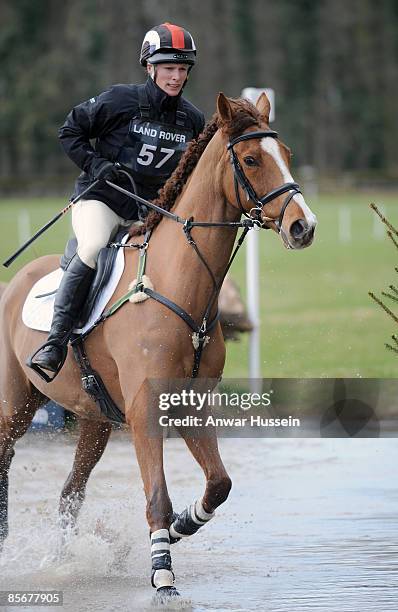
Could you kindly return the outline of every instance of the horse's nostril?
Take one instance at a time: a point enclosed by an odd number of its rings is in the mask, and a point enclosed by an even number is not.
[[[299,219],[293,223],[290,229],[290,232],[293,238],[297,239],[301,238],[306,234],[308,230],[308,226],[307,222],[303,219]]]

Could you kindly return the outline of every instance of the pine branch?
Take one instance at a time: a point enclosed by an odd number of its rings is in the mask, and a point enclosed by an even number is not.
[[[374,203],[370,203],[370,208],[374,210],[384,224],[389,228],[391,232],[397,236],[398,236],[398,230],[396,230],[392,224],[387,220],[383,214],[382,214]]]
[[[387,297],[396,302],[398,302],[398,297],[391,294],[387,293],[383,291],[381,292],[383,296]]]
[[[371,202],[370,208],[375,211],[383,223],[388,229],[387,234],[397,249],[398,249],[398,240],[394,237],[398,237],[398,230],[394,228],[394,227],[379,210],[375,204]],[[398,324],[398,318],[393,311],[388,308],[381,299],[377,297],[373,292],[369,292],[369,296]],[[393,294],[382,291],[381,295],[390,299],[398,303],[398,291],[397,287],[393,285],[389,285],[389,289],[393,292]],[[386,348],[398,355],[398,336],[393,333],[392,338],[394,345],[385,343]],[[395,267],[395,271],[398,272],[398,267]]]
[[[397,355],[398,353],[398,348],[396,347],[394,347],[387,343],[385,343],[385,347],[389,350],[395,352]]]
[[[398,242],[394,237],[391,231],[387,231],[388,238],[389,237],[392,241],[393,243],[396,247],[398,250]]]
[[[371,292],[369,292],[369,296],[377,303],[381,306],[386,313],[389,314],[396,323],[398,323],[398,319],[396,315],[378,298]]]

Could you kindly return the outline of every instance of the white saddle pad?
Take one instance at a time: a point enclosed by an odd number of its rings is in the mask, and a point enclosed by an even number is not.
[[[22,312],[22,319],[24,324],[31,329],[48,332],[50,330],[53,314],[55,297],[55,293],[45,297],[38,297],[38,296],[56,291],[59,286],[64,273],[62,269],[59,268],[37,281],[30,291],[25,301]],[[88,321],[83,328],[73,330],[77,333],[84,333],[94,322],[101,315],[115,290],[124,270],[124,248],[119,248],[110,278],[107,284],[101,288]],[[126,243],[128,236],[124,236],[122,243]]]

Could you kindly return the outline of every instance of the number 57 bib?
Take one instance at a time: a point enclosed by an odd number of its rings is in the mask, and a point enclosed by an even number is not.
[[[129,170],[138,181],[144,184],[158,184],[167,180],[177,166],[181,157],[193,135],[192,131],[182,126],[164,124],[152,121],[147,121],[137,118],[130,121],[128,134],[118,156],[118,162]]]

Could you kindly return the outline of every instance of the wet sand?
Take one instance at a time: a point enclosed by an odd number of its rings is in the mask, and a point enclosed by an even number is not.
[[[201,533],[171,547],[176,584],[185,599],[177,608],[196,611],[241,611],[300,612],[320,610],[330,612],[396,611],[398,607],[398,486],[396,475],[398,460],[398,442],[392,439],[224,439],[220,441],[221,453],[233,481],[231,496]],[[150,563],[148,529],[145,518],[145,502],[135,453],[127,435],[115,431],[104,455],[91,477],[81,517],[79,534],[71,539],[68,559],[57,564],[50,559],[57,542],[56,513],[59,494],[72,464],[76,440],[63,433],[52,437],[29,433],[18,443],[10,475],[10,533],[0,563],[0,589],[36,589],[63,590],[64,607],[9,607],[2,610],[138,611],[151,610]],[[169,490],[176,510],[180,510],[203,493],[204,478],[181,440],[169,439],[166,443],[166,468]]]

